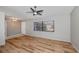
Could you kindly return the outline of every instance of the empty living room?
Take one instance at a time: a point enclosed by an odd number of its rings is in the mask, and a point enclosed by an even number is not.
[[[0,53],[78,53],[79,51],[79,35],[78,37],[79,33],[79,6],[0,6]]]

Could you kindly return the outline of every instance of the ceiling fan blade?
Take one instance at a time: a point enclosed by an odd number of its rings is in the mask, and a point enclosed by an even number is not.
[[[34,12],[36,11],[32,8],[29,8]]]
[[[43,15],[41,13],[37,13],[39,15]]]
[[[35,16],[35,14],[32,15]]]
[[[34,8],[37,8],[37,6],[34,6]]]
[[[43,10],[38,10],[40,11],[36,11],[39,12],[43,12]]]
[[[45,11],[43,10],[37,10],[37,6],[34,6],[34,8],[30,8],[30,10],[33,12],[25,12],[28,13],[33,13],[33,16],[38,15],[42,15],[41,12]]]

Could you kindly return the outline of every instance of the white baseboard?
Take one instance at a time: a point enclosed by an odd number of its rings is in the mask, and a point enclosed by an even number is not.
[[[5,40],[2,42],[0,42],[0,46],[4,46],[5,44]]]
[[[23,36],[25,34],[17,34],[15,35],[9,36],[5,39],[10,39],[16,37]]]
[[[76,50],[79,54],[79,49],[73,44],[72,45]]]
[[[42,37],[33,35],[25,34],[27,36],[36,37],[45,39],[54,40],[66,42],[69,42],[70,44],[70,41],[66,41],[59,39],[54,38]]]

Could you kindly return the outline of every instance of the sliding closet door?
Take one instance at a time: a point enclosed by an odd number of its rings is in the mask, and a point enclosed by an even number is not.
[[[5,14],[1,12],[0,13],[0,45],[4,45],[5,43]]]

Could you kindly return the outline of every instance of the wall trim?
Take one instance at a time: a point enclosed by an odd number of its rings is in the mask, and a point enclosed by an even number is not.
[[[79,53],[79,49],[71,42],[72,46],[75,48],[78,53]]]
[[[15,35],[14,35],[6,37],[6,40],[9,39],[22,36],[25,34],[17,34]]]
[[[70,43],[72,42],[60,40],[55,38],[50,39],[50,38],[41,37],[32,35],[23,34],[26,36],[30,37],[34,37],[44,39],[53,40],[65,42]]]
[[[5,45],[5,41],[1,42],[0,41],[0,46],[4,46]]]

